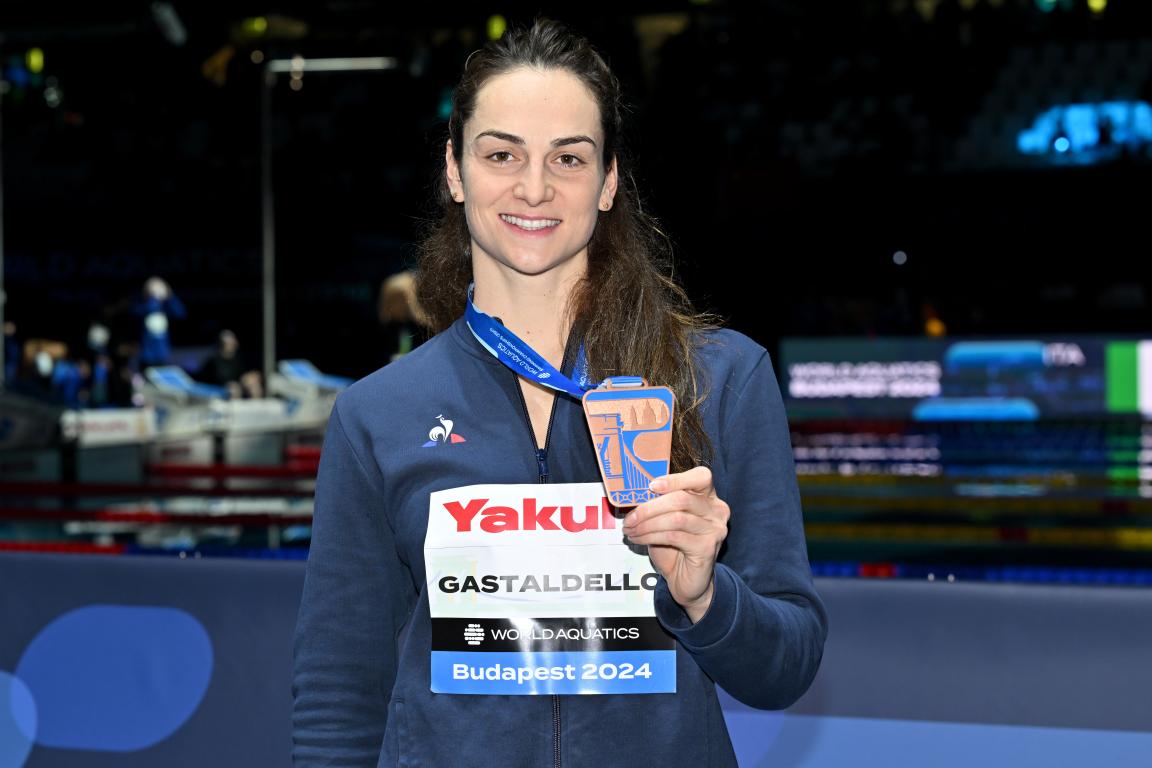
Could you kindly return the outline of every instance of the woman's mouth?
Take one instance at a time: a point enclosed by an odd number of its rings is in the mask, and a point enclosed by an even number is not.
[[[507,214],[500,214],[500,218],[507,223],[527,231],[538,231],[553,228],[559,224],[561,220],[544,218],[534,219],[527,219]]]

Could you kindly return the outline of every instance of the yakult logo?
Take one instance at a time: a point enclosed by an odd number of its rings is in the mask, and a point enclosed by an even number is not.
[[[539,506],[537,498],[523,498],[520,508],[499,505],[487,506],[489,499],[473,499],[465,504],[455,501],[444,503],[444,509],[455,519],[457,533],[471,532],[474,526],[486,533],[499,533],[504,531],[537,530],[576,532],[616,528],[616,519],[607,498],[603,496],[600,505],[586,505],[580,508],[569,505],[553,505]]]

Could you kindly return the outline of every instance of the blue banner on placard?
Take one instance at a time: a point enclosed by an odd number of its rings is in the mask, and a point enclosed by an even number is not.
[[[557,652],[518,653],[514,652],[467,652],[433,651],[431,655],[431,690],[436,693],[523,695],[560,694],[626,694],[671,693],[676,691],[676,662],[674,650],[661,651]]]

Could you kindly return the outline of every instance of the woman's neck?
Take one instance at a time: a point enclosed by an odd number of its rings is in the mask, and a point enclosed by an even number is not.
[[[557,368],[561,365],[569,331],[568,306],[572,291],[583,275],[582,270],[554,270],[538,275],[524,275],[504,268],[486,269],[474,263],[475,292],[472,300],[478,309],[492,316],[500,318],[502,324],[531,346]]]

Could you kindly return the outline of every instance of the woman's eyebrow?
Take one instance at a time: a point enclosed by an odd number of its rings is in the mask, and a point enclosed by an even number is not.
[[[566,146],[579,143],[589,143],[594,147],[596,147],[596,142],[590,137],[582,135],[576,135],[574,136],[559,138],[552,141],[552,146],[557,147]]]
[[[525,140],[521,137],[501,131],[495,130],[488,130],[480,132],[475,138],[475,141],[487,136],[518,145],[525,145]],[[596,142],[590,137],[583,135],[575,135],[555,139],[550,143],[554,147],[560,147],[580,143],[589,143],[595,148]]]
[[[486,136],[492,137],[500,140],[519,145],[525,145],[525,140],[518,136],[500,131],[494,130],[488,130],[480,132],[475,138],[474,142]]]

